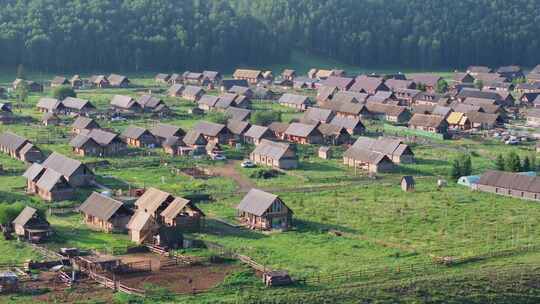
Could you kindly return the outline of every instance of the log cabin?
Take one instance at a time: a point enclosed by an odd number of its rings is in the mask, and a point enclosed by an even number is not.
[[[50,225],[41,213],[37,210],[31,207],[26,206],[12,222],[13,228],[17,237],[21,240],[28,241],[32,243],[40,243],[46,240],[51,234],[51,230]]]
[[[244,225],[255,230],[287,230],[291,228],[293,224],[293,211],[276,195],[257,189],[251,189],[244,197],[236,208],[239,221]]]
[[[298,167],[298,158],[295,150],[293,146],[287,143],[277,142],[266,139],[261,139],[259,143],[250,155],[250,160],[257,164],[268,166],[280,169],[294,169]]]
[[[109,233],[114,232],[127,232],[127,225],[133,214],[132,210],[128,208],[125,204],[121,202],[99,193],[93,192],[83,203],[78,209],[81,214],[86,225],[94,229]]]

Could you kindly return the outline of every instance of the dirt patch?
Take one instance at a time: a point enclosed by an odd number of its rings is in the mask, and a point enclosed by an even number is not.
[[[206,174],[208,173],[204,171],[199,168],[195,167],[190,167],[192,168],[185,168],[177,169],[178,173],[181,174],[186,175],[186,176],[198,179],[207,179],[213,176]]]
[[[235,181],[238,186],[238,191],[244,193],[248,192],[255,187],[254,183],[239,172],[238,171],[237,166],[238,162],[228,161],[224,166],[214,167],[211,168],[213,174],[224,177],[228,177]]]
[[[143,289],[149,284],[165,288],[175,293],[196,293],[210,289],[216,286],[224,280],[226,276],[232,273],[236,270],[236,266],[232,265],[223,265],[200,265],[180,267],[167,267],[158,272],[118,275],[116,278],[123,284],[132,288]]]
[[[107,303],[111,303],[113,298],[113,291],[109,289],[105,289],[101,285],[89,280],[85,280],[77,283],[77,285],[71,288],[56,280],[57,273],[52,272],[41,272],[37,280],[25,282],[21,284],[21,290],[25,292],[40,294],[33,297],[36,303],[66,303],[98,301],[102,301]]]

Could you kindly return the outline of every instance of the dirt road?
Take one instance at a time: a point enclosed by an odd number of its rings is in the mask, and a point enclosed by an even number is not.
[[[238,186],[238,192],[245,193],[249,192],[253,188],[255,187],[254,183],[240,173],[238,170],[239,161],[229,161],[223,166],[217,166],[211,168],[212,173],[219,176],[231,178]]]

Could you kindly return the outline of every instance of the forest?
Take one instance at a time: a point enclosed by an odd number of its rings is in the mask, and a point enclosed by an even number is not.
[[[494,66],[509,64],[534,65],[540,62],[540,3],[535,0],[307,0],[47,0],[0,0],[0,66],[13,66],[23,64],[33,69],[52,71],[84,71],[102,69],[109,71],[114,69],[140,71],[216,68],[225,69],[240,66],[258,66],[276,63],[287,63],[292,50],[323,56],[349,64],[367,67],[396,67],[426,69],[435,68],[459,68],[472,64],[484,64]]]

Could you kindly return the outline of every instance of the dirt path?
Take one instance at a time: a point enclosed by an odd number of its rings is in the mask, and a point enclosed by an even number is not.
[[[244,176],[237,170],[237,166],[239,163],[239,161],[228,161],[224,166],[214,167],[211,168],[213,174],[220,175],[218,176],[226,177],[230,178],[234,180],[238,186],[238,192],[245,193],[249,192],[253,188],[255,187],[254,183]]]

